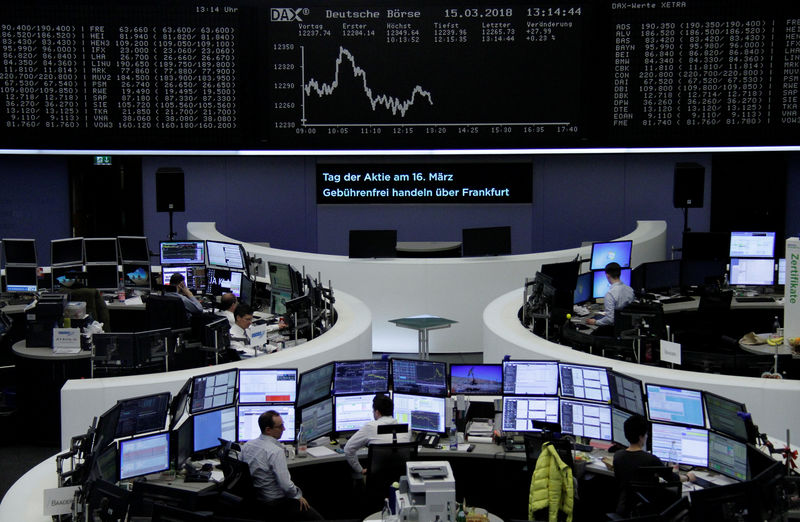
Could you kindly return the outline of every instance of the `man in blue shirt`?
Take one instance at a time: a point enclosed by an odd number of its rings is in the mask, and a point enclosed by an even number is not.
[[[169,285],[175,288],[175,292],[169,291],[164,293],[164,295],[178,297],[182,300],[187,314],[187,318],[194,314],[203,312],[202,304],[197,299],[188,288],[186,285],[184,276],[181,274],[176,272],[170,277]]]
[[[605,266],[605,274],[610,286],[604,298],[604,316],[598,319],[591,318],[586,320],[586,324],[601,326],[605,326],[604,330],[609,331],[615,320],[615,312],[620,309],[624,308],[634,300],[634,293],[631,287],[621,282],[621,268],[619,264],[615,262],[611,262]],[[605,331],[600,335],[606,335]],[[612,331],[607,335],[613,335]],[[594,334],[598,334],[597,330]]]

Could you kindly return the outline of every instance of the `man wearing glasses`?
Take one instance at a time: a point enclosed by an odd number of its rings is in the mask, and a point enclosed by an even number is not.
[[[324,520],[302,495],[302,491],[291,481],[283,445],[279,441],[285,428],[282,417],[275,410],[269,410],[260,415],[258,422],[262,434],[257,438],[249,441],[243,446],[240,459],[248,465],[256,493],[256,498],[268,508],[266,514],[270,520]]]

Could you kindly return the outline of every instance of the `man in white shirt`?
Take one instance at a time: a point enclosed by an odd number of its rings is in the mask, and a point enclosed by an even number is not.
[[[221,315],[227,318],[232,328],[235,323],[234,313],[238,303],[236,296],[232,293],[226,293],[221,296],[220,305],[220,315]]]
[[[245,303],[239,303],[236,307],[234,314],[234,323],[230,329],[230,349],[238,351],[245,351],[250,345],[250,338],[247,331],[250,327],[253,320],[253,313],[251,307]]]
[[[373,415],[375,420],[366,423],[349,439],[344,448],[346,459],[354,472],[354,477],[361,477],[367,474],[367,470],[361,466],[357,454],[358,449],[374,443],[392,443],[393,438],[392,434],[377,435],[377,429],[378,425],[397,424],[397,420],[393,416],[393,403],[391,397],[378,393],[373,400]],[[397,433],[397,442],[410,442],[410,433]]]

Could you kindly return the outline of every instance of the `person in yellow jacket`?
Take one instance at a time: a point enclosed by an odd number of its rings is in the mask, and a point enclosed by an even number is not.
[[[560,511],[566,515],[566,521],[571,522],[573,513],[574,497],[573,476],[571,467],[562,461],[552,443],[543,444],[541,453],[537,460],[530,487],[528,520],[533,520],[534,512],[549,507],[549,522],[556,522]]]

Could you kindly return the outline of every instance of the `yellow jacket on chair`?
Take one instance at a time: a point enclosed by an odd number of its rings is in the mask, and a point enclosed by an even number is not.
[[[530,488],[528,518],[532,521],[534,512],[549,507],[549,522],[556,522],[560,510],[567,515],[567,522],[571,522],[573,513],[574,496],[573,485],[573,475],[570,466],[564,463],[551,443],[543,444],[541,453],[537,460],[535,469],[533,473]]]

